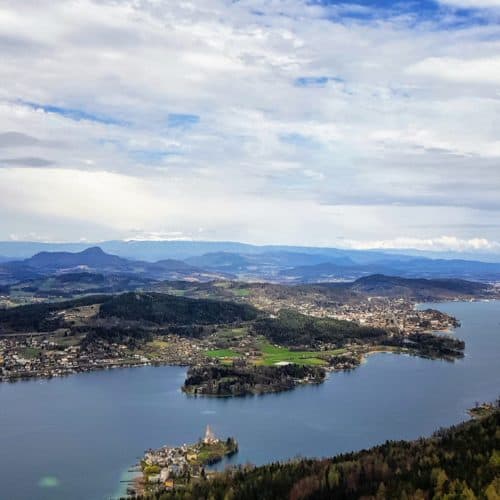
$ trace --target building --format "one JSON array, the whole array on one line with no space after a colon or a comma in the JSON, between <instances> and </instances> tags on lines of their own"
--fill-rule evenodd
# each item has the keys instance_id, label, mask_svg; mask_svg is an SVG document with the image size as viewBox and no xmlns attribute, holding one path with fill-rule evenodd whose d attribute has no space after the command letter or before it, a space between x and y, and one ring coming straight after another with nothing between
<instances>
[{"instance_id":1,"label":"building","mask_svg":"<svg viewBox=\"0 0 500 500\"><path fill-rule=\"evenodd\" d=\"M220 442L219 441L214 434L209 425L207 425L205 435L203 441L204 444L214 444L218 442Z\"/></svg>"}]
</instances>

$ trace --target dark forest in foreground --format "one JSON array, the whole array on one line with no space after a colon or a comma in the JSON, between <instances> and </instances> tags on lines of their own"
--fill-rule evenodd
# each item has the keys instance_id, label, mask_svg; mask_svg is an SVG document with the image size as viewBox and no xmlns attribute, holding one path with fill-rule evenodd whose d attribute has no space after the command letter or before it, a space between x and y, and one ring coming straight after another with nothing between
<instances>
[{"instance_id":1,"label":"dark forest in foreground","mask_svg":"<svg viewBox=\"0 0 500 500\"><path fill-rule=\"evenodd\" d=\"M431 438L408 441L387 442L371 449L321 460L300 460L287 463L276 463L259 467L225 472L214 479L198 481L185 488L159 494L147 500L202 499L224 500L327 499L483 499L500 499L500 412L498 409L489 416L436 432Z\"/></svg>"}]
</instances>

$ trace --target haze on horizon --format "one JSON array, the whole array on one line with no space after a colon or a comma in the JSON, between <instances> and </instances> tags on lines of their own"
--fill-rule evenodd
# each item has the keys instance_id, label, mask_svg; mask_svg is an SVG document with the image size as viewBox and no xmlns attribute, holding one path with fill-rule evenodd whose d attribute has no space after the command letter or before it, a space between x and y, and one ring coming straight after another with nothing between
<instances>
[{"instance_id":1,"label":"haze on horizon","mask_svg":"<svg viewBox=\"0 0 500 500\"><path fill-rule=\"evenodd\" d=\"M0 240L63 241L127 239L176 239L217 240L365 248L409 248L500 254L500 0L424 0L412 3L383 0L259 0L184 2L161 0L3 0L0 9Z\"/></svg>"}]
</instances>

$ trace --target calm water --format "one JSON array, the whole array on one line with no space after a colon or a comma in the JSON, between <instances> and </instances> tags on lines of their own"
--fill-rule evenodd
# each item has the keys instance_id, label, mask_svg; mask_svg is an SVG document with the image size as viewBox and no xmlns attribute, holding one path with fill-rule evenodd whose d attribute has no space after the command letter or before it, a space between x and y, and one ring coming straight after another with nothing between
<instances>
[{"instance_id":1,"label":"calm water","mask_svg":"<svg viewBox=\"0 0 500 500\"><path fill-rule=\"evenodd\" d=\"M301 388L287 393L240 399L209 399L185 397L179 390L186 370L175 367L148 367L81 374L62 379L0 384L0 497L6 500L29 499L75 499L94 500L113 497L119 492L120 479L146 448L194 441L202 434L208 422L220 436L234 435L240 443L240 451L232 461L262 463L298 456L325 456L366 447L391 439L407 439L430 434L439 427L456 423L466 418L466 410L477 401L491 400L499 396L500 377L500 302L484 303L448 303L435 306L458 317L463 323L456 335L466 341L466 358L453 363L386 354L372 355L366 364L353 372L334 374L322 386Z\"/></svg>"}]
</instances>

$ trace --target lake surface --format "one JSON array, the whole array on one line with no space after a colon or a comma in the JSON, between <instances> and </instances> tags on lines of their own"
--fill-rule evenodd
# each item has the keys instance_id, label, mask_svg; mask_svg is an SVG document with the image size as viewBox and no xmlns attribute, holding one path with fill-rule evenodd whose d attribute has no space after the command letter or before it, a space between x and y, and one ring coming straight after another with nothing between
<instances>
[{"instance_id":1,"label":"lake surface","mask_svg":"<svg viewBox=\"0 0 500 500\"><path fill-rule=\"evenodd\" d=\"M241 450L233 459L234 463L250 462L258 464L299 456L327 456L371 446L389 439L410 439L430 434L439 427L457 423L467 418L466 410L477 401L489 401L499 396L500 378L500 302L454 303L430 305L457 316L463 324L455 334L466 341L466 358L453 363L389 354L372 355L364 365L352 372L333 374L323 385L302 387L287 393L235 399L210 399L187 397L178 390L184 381L185 369L176 367L145 367L80 374L61 379L0 384L0 497L7 499L99 500L116 496L120 490L120 480L147 448L195 442L209 423L220 437L236 436Z\"/></svg>"}]
</instances>

